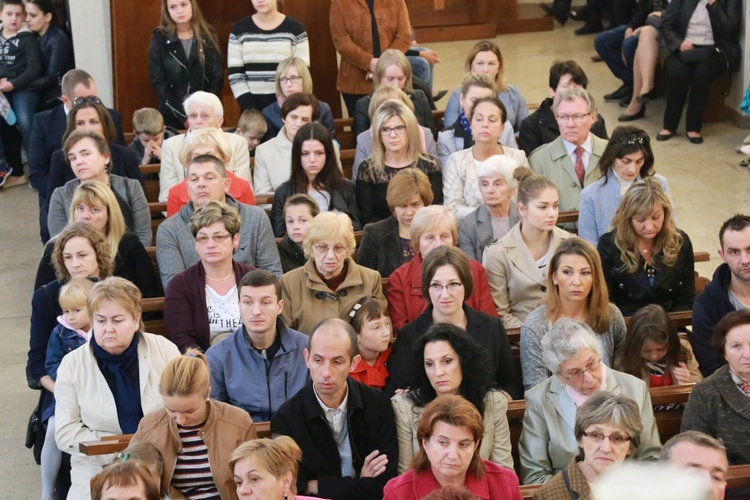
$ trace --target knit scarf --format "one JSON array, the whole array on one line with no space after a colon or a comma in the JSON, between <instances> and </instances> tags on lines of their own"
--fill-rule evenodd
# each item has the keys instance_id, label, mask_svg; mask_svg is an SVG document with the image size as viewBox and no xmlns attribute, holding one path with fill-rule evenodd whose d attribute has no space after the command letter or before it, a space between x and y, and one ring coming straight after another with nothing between
<instances>
[{"instance_id":1,"label":"knit scarf","mask_svg":"<svg viewBox=\"0 0 750 500\"><path fill-rule=\"evenodd\" d=\"M470 123L467 118L462 109L459 114L459 118L458 123L460 126L460 131L456 126L456 132L461 132L462 130L463 134L456 134L464 137L464 149L467 149L473 146L474 141L471 128Z\"/></svg>"},{"instance_id":2,"label":"knit scarf","mask_svg":"<svg viewBox=\"0 0 750 500\"><path fill-rule=\"evenodd\" d=\"M103 375L113 395L115 401L119 425L123 434L131 434L135 432L143 415L141 403L138 356L137 349L139 342L139 335L137 331L130 345L123 353L116 355L109 353L97 344L95 336L90 337L94 356Z\"/></svg>"}]
</instances>

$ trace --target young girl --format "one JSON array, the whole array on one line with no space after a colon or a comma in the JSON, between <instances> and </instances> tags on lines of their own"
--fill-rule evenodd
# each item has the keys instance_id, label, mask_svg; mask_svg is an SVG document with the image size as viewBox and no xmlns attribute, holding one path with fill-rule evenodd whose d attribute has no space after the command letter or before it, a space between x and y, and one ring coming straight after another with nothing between
<instances>
[{"instance_id":1,"label":"young girl","mask_svg":"<svg viewBox=\"0 0 750 500\"><path fill-rule=\"evenodd\" d=\"M643 307L633 314L627 330L623 356L620 360L618 369L641 379L650 387L677 385L683 385L701 381L703 377L688 341L679 338L675 327L665 310L660 305L652 304Z\"/></svg>"},{"instance_id":2,"label":"young girl","mask_svg":"<svg viewBox=\"0 0 750 500\"><path fill-rule=\"evenodd\" d=\"M349 314L350 323L357 333L358 341L358 348L361 358L350 375L354 379L373 388L380 389L384 388L388 377L387 362L392 350L390 345L393 339L392 325L388 312L386 303L376 297L365 297L353 306Z\"/></svg>"},{"instance_id":3,"label":"young girl","mask_svg":"<svg viewBox=\"0 0 750 500\"><path fill-rule=\"evenodd\" d=\"M165 467L163 455L152 443L141 442L132 444L127 447L123 451L116 454L112 464L127 462L136 462L144 466L150 474L152 479L156 484L160 484ZM165 495L164 498L169 498Z\"/></svg>"},{"instance_id":4,"label":"young girl","mask_svg":"<svg viewBox=\"0 0 750 500\"><path fill-rule=\"evenodd\" d=\"M48 374L54 382L57 377L57 371L64 356L89 341L91 328L86 302L94 283L87 279L74 279L63 286L60 291L58 301L63 313L58 318L59 325L52 331L48 344L45 365ZM43 420L47 420L47 430L41 458L42 496L43 500L55 498L55 482L61 462L62 454L55 441L55 419L54 414L55 406L53 402L44 413Z\"/></svg>"}]
</instances>

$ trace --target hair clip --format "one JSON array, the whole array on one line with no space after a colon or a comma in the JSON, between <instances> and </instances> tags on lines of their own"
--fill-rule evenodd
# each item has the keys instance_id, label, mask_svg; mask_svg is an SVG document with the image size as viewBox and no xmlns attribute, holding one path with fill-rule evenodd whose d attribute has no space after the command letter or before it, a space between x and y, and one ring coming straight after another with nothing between
<instances>
[{"instance_id":1,"label":"hair clip","mask_svg":"<svg viewBox=\"0 0 750 500\"><path fill-rule=\"evenodd\" d=\"M185 355L185 356L193 358L194 358L197 356L193 353L188 353L186 354Z\"/></svg>"},{"instance_id":2,"label":"hair clip","mask_svg":"<svg viewBox=\"0 0 750 500\"><path fill-rule=\"evenodd\" d=\"M357 312L362 306L362 304L361 303L357 303L355 304L354 304L350 312L349 313L349 317L353 319L355 316Z\"/></svg>"},{"instance_id":3,"label":"hair clip","mask_svg":"<svg viewBox=\"0 0 750 500\"><path fill-rule=\"evenodd\" d=\"M122 456L122 460L121 460L123 463L127 461L129 458L129 453L124 453Z\"/></svg>"}]
</instances>

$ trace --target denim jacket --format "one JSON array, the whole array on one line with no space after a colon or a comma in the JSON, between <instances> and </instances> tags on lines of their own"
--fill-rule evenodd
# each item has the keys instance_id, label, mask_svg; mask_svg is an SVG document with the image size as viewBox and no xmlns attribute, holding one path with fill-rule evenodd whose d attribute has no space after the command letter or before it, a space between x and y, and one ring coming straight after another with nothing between
<instances>
[{"instance_id":1,"label":"denim jacket","mask_svg":"<svg viewBox=\"0 0 750 500\"><path fill-rule=\"evenodd\" d=\"M57 372L63 357L70 352L85 344L90 336L89 333L73 329L65 321L62 316L58 316L59 323L52 332L48 343L45 363L45 367L49 376L56 381L57 377ZM55 406L54 401L44 412L43 419L45 420L54 414Z\"/></svg>"}]
</instances>

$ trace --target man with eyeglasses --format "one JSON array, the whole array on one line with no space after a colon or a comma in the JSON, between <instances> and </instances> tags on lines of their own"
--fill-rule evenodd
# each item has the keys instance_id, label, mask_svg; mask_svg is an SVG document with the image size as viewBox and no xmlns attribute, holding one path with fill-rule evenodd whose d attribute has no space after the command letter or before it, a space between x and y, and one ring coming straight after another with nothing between
<instances>
[{"instance_id":1,"label":"man with eyeglasses","mask_svg":"<svg viewBox=\"0 0 750 500\"><path fill-rule=\"evenodd\" d=\"M600 158L606 147L607 141L592 134L591 129L597 118L596 107L592 96L585 89L572 87L557 93L553 101L556 118L561 134L558 138L534 151L528 159L533 171L549 178L558 186L560 197L560 211L579 211L581 191L584 187L596 181L598 177L596 168Z\"/></svg>"},{"instance_id":2,"label":"man with eyeglasses","mask_svg":"<svg viewBox=\"0 0 750 500\"><path fill-rule=\"evenodd\" d=\"M239 211L241 220L238 246L233 256L234 260L248 264L254 267L267 270L278 276L283 275L279 256L270 222L264 211L257 207L241 203L228 194L230 182L226 175L226 168L220 160L210 155L202 155L193 159L187 167L187 185L190 202L183 206L180 211L160 224L156 236L156 255L162 282L165 290L169 281L177 274L198 262L199 258L195 248L195 241L190 229L190 220L195 210L211 201L225 202Z\"/></svg>"},{"instance_id":3,"label":"man with eyeglasses","mask_svg":"<svg viewBox=\"0 0 750 500\"><path fill-rule=\"evenodd\" d=\"M224 121L224 111L220 99L214 94L202 91L198 91L190 95L183 103L184 110L187 117L187 132L167 139L162 143L162 153L159 180L159 202L167 202L170 188L186 178L185 167L180 160L180 155L183 144L187 135L196 130L213 127L220 130ZM236 134L224 132L224 136L232 153L231 159L226 167L237 176L252 183L249 152L246 139Z\"/></svg>"}]
</instances>

